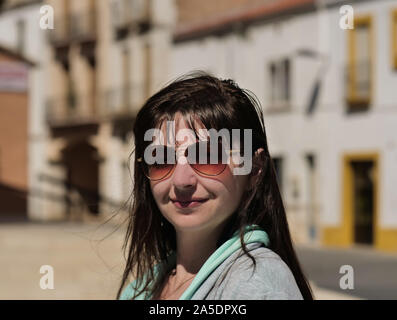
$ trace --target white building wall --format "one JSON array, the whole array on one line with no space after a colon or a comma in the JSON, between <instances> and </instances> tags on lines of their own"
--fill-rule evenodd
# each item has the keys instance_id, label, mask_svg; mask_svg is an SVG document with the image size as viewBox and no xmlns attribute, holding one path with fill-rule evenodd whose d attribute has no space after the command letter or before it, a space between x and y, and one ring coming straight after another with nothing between
<instances>
[{"instance_id":1,"label":"white building wall","mask_svg":"<svg viewBox=\"0 0 397 320\"><path fill-rule=\"evenodd\" d=\"M396 204L397 194L395 190L397 179L397 91L397 73L391 67L390 56L390 10L397 7L397 3L385 0L376 1L360 2L354 4L355 14L371 14L374 20L375 46L375 75L373 79L375 86L373 104L368 112L352 115L346 115L344 70L347 62L347 42L346 31L339 28L339 7L299 15L274 23L267 23L249 28L245 37L232 34L221 37L210 36L176 44L172 51L171 74L174 78L191 70L200 69L221 77L233 77L241 87L247 88L255 93L266 111L270 97L269 93L268 62L285 57L291 57L292 94L291 101L292 108L290 112L274 114L265 113L265 121L271 155L283 155L285 163L284 199L291 219L297 224L302 223L296 235L297 239L306 241L305 214L307 203L307 169L304 159L305 153L312 152L316 156L318 187L317 194L319 205L320 223L326 226L339 226L342 220L342 158L344 153L362 153L375 151L379 153L380 228L395 228L397 224ZM314 83L323 61L328 61L329 65L323 73L323 83L318 105L313 115L307 117L305 113ZM305 57L295 54L300 49L310 49L325 55L325 60ZM300 195L296 200L293 196L293 180L298 180Z\"/></svg>"},{"instance_id":2,"label":"white building wall","mask_svg":"<svg viewBox=\"0 0 397 320\"><path fill-rule=\"evenodd\" d=\"M397 196L395 189L395 184L397 172L397 162L392 160L396 152L397 137L396 133L397 123L397 94L395 90L397 86L397 74L391 67L391 32L391 10L397 8L397 2L384 0L358 3L354 5L355 16L366 15L371 15L373 23L374 41L374 74L373 78L374 84L374 91L373 102L369 111L358 115L345 116L343 109L344 105L342 91L338 93L339 101L339 117L334 124L336 128L332 148L337 154L348 153L363 153L367 151L374 151L379 153L379 206L379 223L381 228L395 228L397 224L397 218L395 206L390 205ZM347 60L347 41L344 32L335 28L332 32L332 40L331 53L342 69ZM334 22L339 18L338 8L334 8L329 14ZM335 72L334 77L339 76L338 80L343 79L341 72ZM336 199L337 203L341 203L341 191ZM332 93L329 89L328 96L330 103ZM326 181L333 181L330 175ZM344 86L339 86L341 91ZM341 179L341 173L337 176ZM343 80L339 80L343 85Z\"/></svg>"}]
</instances>

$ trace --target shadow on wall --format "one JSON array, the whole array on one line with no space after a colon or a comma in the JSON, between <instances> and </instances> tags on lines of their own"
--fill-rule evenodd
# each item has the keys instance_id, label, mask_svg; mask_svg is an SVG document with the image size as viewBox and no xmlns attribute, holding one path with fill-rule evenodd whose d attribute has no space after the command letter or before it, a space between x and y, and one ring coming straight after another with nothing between
<instances>
[{"instance_id":1,"label":"shadow on wall","mask_svg":"<svg viewBox=\"0 0 397 320\"><path fill-rule=\"evenodd\" d=\"M0 183L0 222L6 222L27 221L27 191L25 190L19 189Z\"/></svg>"}]
</instances>

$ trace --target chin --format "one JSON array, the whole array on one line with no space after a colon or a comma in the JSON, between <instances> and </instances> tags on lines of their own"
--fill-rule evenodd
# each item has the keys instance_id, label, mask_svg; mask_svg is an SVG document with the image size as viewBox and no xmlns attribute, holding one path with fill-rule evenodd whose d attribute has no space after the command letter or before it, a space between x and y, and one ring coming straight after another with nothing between
<instances>
[{"instance_id":1,"label":"chin","mask_svg":"<svg viewBox=\"0 0 397 320\"><path fill-rule=\"evenodd\" d=\"M175 229L184 230L188 230L193 231L202 229L210 225L212 223L211 222L207 220L203 220L202 217L193 216L188 214L187 214L175 213L177 214L173 214L172 219L168 221L173 225Z\"/></svg>"}]
</instances>

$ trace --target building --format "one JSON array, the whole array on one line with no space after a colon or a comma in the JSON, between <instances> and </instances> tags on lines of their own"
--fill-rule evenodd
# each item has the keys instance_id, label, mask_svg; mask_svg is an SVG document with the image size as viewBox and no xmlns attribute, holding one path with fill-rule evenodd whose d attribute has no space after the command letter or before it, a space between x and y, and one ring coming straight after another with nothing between
<instances>
[{"instance_id":1,"label":"building","mask_svg":"<svg viewBox=\"0 0 397 320\"><path fill-rule=\"evenodd\" d=\"M26 155L27 191L26 215L33 220L47 221L89 217L106 217L123 209L123 205L130 195L132 173L129 167L129 157L133 149L131 133L135 115L145 99L167 81L168 72L167 54L170 50L175 10L173 0L108 0L104 1L86 0L8 0L0 2L0 44L37 63L29 76L27 110L28 150ZM40 25L45 14L49 15L46 29ZM48 26L51 19L54 23L54 29Z\"/></svg>"},{"instance_id":2,"label":"building","mask_svg":"<svg viewBox=\"0 0 397 320\"><path fill-rule=\"evenodd\" d=\"M173 18L173 6L169 5L170 1L120 0L105 1L83 0L48 0L47 4L53 7L55 14L55 29L47 31L50 46L49 75L50 81L47 92L46 122L50 132L47 154L48 169L43 177L49 185L58 185L60 194L67 199L61 203L54 203L47 211L63 217L81 212L89 212L95 216L107 216L119 211L131 193L131 180L133 172L129 170L129 157L133 149L131 138L132 128L136 114L145 99L165 81L168 74L165 53L169 51Z\"/></svg>"},{"instance_id":3,"label":"building","mask_svg":"<svg viewBox=\"0 0 397 320\"><path fill-rule=\"evenodd\" d=\"M96 217L118 211L131 192L131 174L129 170L129 157L132 151L131 132L135 116L145 99L169 81L192 70L208 71L219 77L235 79L240 86L254 92L264 108L270 151L274 160L293 238L297 243L313 243L336 246L369 245L381 250L397 251L397 198L394 187L397 182L397 106L395 89L397 81L397 2L385 0L222 0L217 1L175 0L73 0L19 1L7 1L0 15L0 42L37 63L29 78L29 110L28 212L32 219L48 220L87 216ZM46 3L54 9L55 29L43 30L39 28L39 8ZM354 29L349 29L349 22L353 22Z\"/></svg>"},{"instance_id":4,"label":"building","mask_svg":"<svg viewBox=\"0 0 397 320\"><path fill-rule=\"evenodd\" d=\"M34 62L34 67L29 70L29 77L25 78L21 67L13 68L18 75L13 81L18 88L12 87L14 98L19 100L16 105L23 104L24 108L13 107L9 110L1 109L8 114L14 114L20 121L13 120L15 127L8 122L3 123L12 131L5 132L3 128L0 132L2 137L7 144L13 144L14 148L19 148L21 152L9 161L16 162L8 168L6 174L11 176L20 181L15 191L18 196L26 195L26 200L21 200L21 207L26 208L24 214L33 220L43 215L43 193L40 175L45 168L45 153L47 137L46 127L44 123L45 89L45 75L46 47L45 37L39 26L41 1L33 0L7 0L0 3L0 44L12 59L13 64L18 62L30 65ZM0 99L0 104L3 108L7 100L3 95ZM19 115L12 112L20 112ZM14 105L14 100L11 105Z\"/></svg>"},{"instance_id":5,"label":"building","mask_svg":"<svg viewBox=\"0 0 397 320\"><path fill-rule=\"evenodd\" d=\"M3 47L0 47L0 154L0 221L19 219L26 219L26 215L28 203L28 112L28 80L29 68L33 66L33 63L20 55Z\"/></svg>"},{"instance_id":6,"label":"building","mask_svg":"<svg viewBox=\"0 0 397 320\"><path fill-rule=\"evenodd\" d=\"M173 39L172 68L171 78L195 69L205 70L224 78L234 78L240 86L254 91L264 108L270 151L275 161L292 235L296 242L341 246L365 244L381 250L397 251L397 195L395 189L397 181L397 95L395 91L397 84L396 60L397 54L397 2L385 0L350 1L280 0L215 2L205 1L180 0L178 4L179 16ZM350 19L354 22L354 29L342 29ZM349 8L341 6L351 4L352 16Z\"/></svg>"}]
</instances>

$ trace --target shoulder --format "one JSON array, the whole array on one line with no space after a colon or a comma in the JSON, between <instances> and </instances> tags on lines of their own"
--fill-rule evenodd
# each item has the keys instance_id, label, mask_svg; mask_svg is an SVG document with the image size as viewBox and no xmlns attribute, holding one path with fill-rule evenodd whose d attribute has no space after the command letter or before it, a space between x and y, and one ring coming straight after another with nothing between
<instances>
[{"instance_id":1,"label":"shoulder","mask_svg":"<svg viewBox=\"0 0 397 320\"><path fill-rule=\"evenodd\" d=\"M303 299L294 277L291 271L285 262L273 251L264 247L258 247L248 252L255 259L256 265L254 266L252 259L241 251L236 259L231 262L226 274L224 276L224 281L220 283L222 287L220 299L252 299L256 300L271 299Z\"/></svg>"},{"instance_id":2,"label":"shoulder","mask_svg":"<svg viewBox=\"0 0 397 320\"><path fill-rule=\"evenodd\" d=\"M134 294L134 292L135 280L134 280L125 287L121 294L119 298L119 300L130 300Z\"/></svg>"},{"instance_id":3,"label":"shoulder","mask_svg":"<svg viewBox=\"0 0 397 320\"><path fill-rule=\"evenodd\" d=\"M136 286L136 280L134 280L128 284L124 289L121 294L119 298L119 300L131 300L132 298L135 294L137 289ZM145 299L145 293L142 293L137 296L134 300L141 300Z\"/></svg>"}]
</instances>

